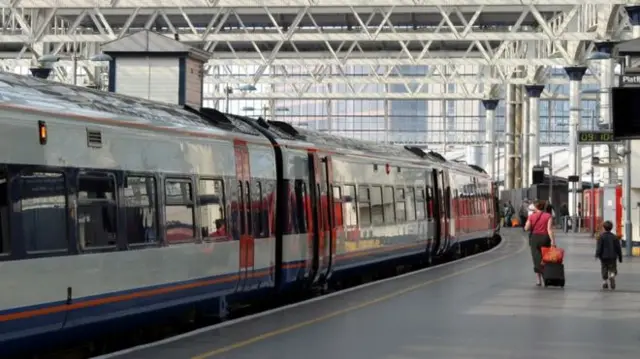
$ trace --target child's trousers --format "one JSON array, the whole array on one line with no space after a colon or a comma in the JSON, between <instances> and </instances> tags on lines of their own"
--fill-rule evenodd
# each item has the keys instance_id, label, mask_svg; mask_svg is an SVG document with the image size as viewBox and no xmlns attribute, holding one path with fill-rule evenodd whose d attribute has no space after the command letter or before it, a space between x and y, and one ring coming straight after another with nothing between
<instances>
[{"instance_id":1,"label":"child's trousers","mask_svg":"<svg viewBox=\"0 0 640 359\"><path fill-rule=\"evenodd\" d=\"M617 275L617 263L615 259L610 260L609 259L605 260L601 260L601 271L602 279L606 281L609 277L609 273L614 273L612 274Z\"/></svg>"}]
</instances>

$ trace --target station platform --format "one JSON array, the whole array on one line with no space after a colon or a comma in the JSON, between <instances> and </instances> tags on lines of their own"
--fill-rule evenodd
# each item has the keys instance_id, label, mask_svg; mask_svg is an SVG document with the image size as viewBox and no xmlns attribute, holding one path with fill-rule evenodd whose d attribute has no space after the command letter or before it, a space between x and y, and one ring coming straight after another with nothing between
<instances>
[{"instance_id":1,"label":"station platform","mask_svg":"<svg viewBox=\"0 0 640 359\"><path fill-rule=\"evenodd\" d=\"M640 259L625 257L619 268L616 291L601 290L600 266L594 257L595 241L587 234L558 234L558 245L566 250L565 262L567 281L565 288L536 287L526 234L520 229L503 229L503 242L491 251L458 261L321 297L310 301L209 327L177 337L100 357L126 359L188 358L269 359L383 358L388 359L491 359L510 358L527 359L550 358L566 359L603 358L636 358L640 353Z\"/></svg>"}]
</instances>

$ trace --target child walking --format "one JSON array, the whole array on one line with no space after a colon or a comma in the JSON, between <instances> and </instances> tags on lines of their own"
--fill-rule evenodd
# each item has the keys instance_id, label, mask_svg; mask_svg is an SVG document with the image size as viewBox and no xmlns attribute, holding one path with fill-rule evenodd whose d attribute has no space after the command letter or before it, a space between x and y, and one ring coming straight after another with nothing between
<instances>
[{"instance_id":1,"label":"child walking","mask_svg":"<svg viewBox=\"0 0 640 359\"><path fill-rule=\"evenodd\" d=\"M622 264L622 252L620 242L616 236L612 233L613 224L609 221L604 221L603 226L604 232L598 237L595 257L601 261L601 273L603 281L602 288L605 289L610 288L614 290L616 286L615 277L617 274L617 268L616 259Z\"/></svg>"}]
</instances>

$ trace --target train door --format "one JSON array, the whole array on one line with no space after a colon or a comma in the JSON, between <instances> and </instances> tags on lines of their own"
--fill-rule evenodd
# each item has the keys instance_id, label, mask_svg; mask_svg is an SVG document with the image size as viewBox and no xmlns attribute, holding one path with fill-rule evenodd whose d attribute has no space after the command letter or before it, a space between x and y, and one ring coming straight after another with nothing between
<instances>
[{"instance_id":1,"label":"train door","mask_svg":"<svg viewBox=\"0 0 640 359\"><path fill-rule=\"evenodd\" d=\"M254 259L254 240L252 232L251 203L249 154L246 142L237 140L234 143L234 149L236 164L236 174L238 181L237 195L235 199L237 208L237 214L239 218L239 270L238 291L243 291L245 287L247 279L252 277L253 273Z\"/></svg>"},{"instance_id":2,"label":"train door","mask_svg":"<svg viewBox=\"0 0 640 359\"><path fill-rule=\"evenodd\" d=\"M322 252L323 256L323 262L326 266L323 274L325 278L329 278L331 273L333 257L335 255L337 239L337 231L338 227L335 215L335 200L332 192L333 184L333 176L332 161L330 156L327 156L322 159L324 172L323 180L322 195L323 207L322 205L323 215L325 219L325 248Z\"/></svg>"},{"instance_id":3,"label":"train door","mask_svg":"<svg viewBox=\"0 0 640 359\"><path fill-rule=\"evenodd\" d=\"M448 172L445 170L439 172L439 178L441 186L440 188L441 196L441 200L439 201L441 208L441 224L442 228L441 237L441 243L439 249L438 254L440 254L448 247L450 235L450 205L451 207L450 185L448 177Z\"/></svg>"},{"instance_id":4,"label":"train door","mask_svg":"<svg viewBox=\"0 0 640 359\"><path fill-rule=\"evenodd\" d=\"M317 152L310 150L309 155L310 192L309 190L310 197L313 227L312 238L312 266L310 276L315 284L327 272L329 264L328 247L327 245L329 212L324 209L328 206L323 206L323 200L327 201L327 174L326 165L321 162Z\"/></svg>"},{"instance_id":5,"label":"train door","mask_svg":"<svg viewBox=\"0 0 640 359\"><path fill-rule=\"evenodd\" d=\"M436 255L441 245L444 241L444 212L442 206L443 199L442 196L442 183L440 179L440 171L436 169L433 169L431 174L433 186L433 195L431 200L432 202L433 218L435 225L435 234L433 240L433 244L431 248L431 254Z\"/></svg>"}]
</instances>

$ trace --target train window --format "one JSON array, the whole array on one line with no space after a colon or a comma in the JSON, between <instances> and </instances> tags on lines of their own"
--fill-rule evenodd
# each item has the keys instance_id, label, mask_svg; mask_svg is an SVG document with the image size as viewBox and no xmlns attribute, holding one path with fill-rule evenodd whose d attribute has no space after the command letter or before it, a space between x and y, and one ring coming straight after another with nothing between
<instances>
[{"instance_id":1,"label":"train window","mask_svg":"<svg viewBox=\"0 0 640 359\"><path fill-rule=\"evenodd\" d=\"M434 196L432 187L428 186L426 189L427 212L427 214L428 218L433 219L434 217L434 206L433 208L434 202Z\"/></svg>"},{"instance_id":2,"label":"train window","mask_svg":"<svg viewBox=\"0 0 640 359\"><path fill-rule=\"evenodd\" d=\"M250 193L251 197L251 201L249 205L251 213L252 225L252 233L255 238L263 238L269 236L265 232L266 227L263 227L262 218L262 205L261 201L262 197L262 183L258 181L253 181Z\"/></svg>"},{"instance_id":3,"label":"train window","mask_svg":"<svg viewBox=\"0 0 640 359\"><path fill-rule=\"evenodd\" d=\"M237 203L235 210L235 215L240 221L236 221L236 225L240 225L238 226L237 231L238 236L245 234L246 230L246 220L244 188L244 184L242 181L238 181L238 189L236 197ZM241 237L237 237L238 239Z\"/></svg>"},{"instance_id":4,"label":"train window","mask_svg":"<svg viewBox=\"0 0 640 359\"><path fill-rule=\"evenodd\" d=\"M8 209L9 211L8 190L8 178L6 174L0 172L0 254L7 254L11 252L11 243L10 239Z\"/></svg>"},{"instance_id":5,"label":"train window","mask_svg":"<svg viewBox=\"0 0 640 359\"><path fill-rule=\"evenodd\" d=\"M24 242L27 252L64 250L68 249L67 230L67 209L65 176L60 173L33 172L21 174L19 179L20 189L19 197L20 201L22 224L22 233L20 237Z\"/></svg>"},{"instance_id":6,"label":"train window","mask_svg":"<svg viewBox=\"0 0 640 359\"><path fill-rule=\"evenodd\" d=\"M156 185L154 177L127 177L124 190L124 202L126 221L126 228L127 240L129 244L133 244L152 243L157 241L156 201Z\"/></svg>"},{"instance_id":7,"label":"train window","mask_svg":"<svg viewBox=\"0 0 640 359\"><path fill-rule=\"evenodd\" d=\"M275 233L275 200L274 202L275 194L275 180L263 180L262 199L262 215L263 227L266 234L273 236Z\"/></svg>"},{"instance_id":8,"label":"train window","mask_svg":"<svg viewBox=\"0 0 640 359\"><path fill-rule=\"evenodd\" d=\"M343 204L343 208L344 222L347 227L356 226L358 225L357 216L356 197L356 193L355 186L351 185L344 185Z\"/></svg>"},{"instance_id":9,"label":"train window","mask_svg":"<svg viewBox=\"0 0 640 359\"><path fill-rule=\"evenodd\" d=\"M395 212L394 193L394 188L386 185L383 189L383 195L384 217L386 223L395 223Z\"/></svg>"},{"instance_id":10,"label":"train window","mask_svg":"<svg viewBox=\"0 0 640 359\"><path fill-rule=\"evenodd\" d=\"M335 214L334 212L335 222L335 227L341 227L344 225L343 218L343 202L342 198L341 189L339 186L332 186L334 206Z\"/></svg>"},{"instance_id":11,"label":"train window","mask_svg":"<svg viewBox=\"0 0 640 359\"><path fill-rule=\"evenodd\" d=\"M371 223L370 198L370 193L369 188L364 185L358 187L357 199L358 203L358 214L359 224L362 226L369 226Z\"/></svg>"},{"instance_id":12,"label":"train window","mask_svg":"<svg viewBox=\"0 0 640 359\"><path fill-rule=\"evenodd\" d=\"M415 189L413 188L408 188L407 190L406 201L406 211L407 221L415 221L416 219L416 214L415 193Z\"/></svg>"},{"instance_id":13,"label":"train window","mask_svg":"<svg viewBox=\"0 0 640 359\"><path fill-rule=\"evenodd\" d=\"M370 202L372 225L379 225L384 223L384 213L382 199L382 186L372 186L370 191Z\"/></svg>"},{"instance_id":14,"label":"train window","mask_svg":"<svg viewBox=\"0 0 640 359\"><path fill-rule=\"evenodd\" d=\"M117 218L116 185L114 176L104 173L84 173L79 175L78 184L78 239L81 248L103 247L116 246L117 226Z\"/></svg>"},{"instance_id":15,"label":"train window","mask_svg":"<svg viewBox=\"0 0 640 359\"><path fill-rule=\"evenodd\" d=\"M246 215L247 226L244 230L244 233L248 235L252 234L253 226L251 207L252 203L251 198L251 189L249 181L245 181L244 184L244 200L243 198L244 204L244 208Z\"/></svg>"},{"instance_id":16,"label":"train window","mask_svg":"<svg viewBox=\"0 0 640 359\"><path fill-rule=\"evenodd\" d=\"M188 241L192 241L195 237L194 213L192 184L189 180L167 179L165 186L166 239L168 243L178 243Z\"/></svg>"},{"instance_id":17,"label":"train window","mask_svg":"<svg viewBox=\"0 0 640 359\"><path fill-rule=\"evenodd\" d=\"M404 222L406 218L405 190L402 188L397 188L396 191L395 197L396 203L396 220L399 222Z\"/></svg>"},{"instance_id":18,"label":"train window","mask_svg":"<svg viewBox=\"0 0 640 359\"><path fill-rule=\"evenodd\" d=\"M425 193L424 189L418 188L415 189L416 195L416 216L418 220L423 220L426 218L425 205Z\"/></svg>"},{"instance_id":19,"label":"train window","mask_svg":"<svg viewBox=\"0 0 640 359\"><path fill-rule=\"evenodd\" d=\"M226 219L224 211L225 207L224 188L222 180L202 179L198 181L198 209L200 217L200 230L203 238L209 238L226 237Z\"/></svg>"},{"instance_id":20,"label":"train window","mask_svg":"<svg viewBox=\"0 0 640 359\"><path fill-rule=\"evenodd\" d=\"M295 193L296 207L297 211L296 215L299 231L299 233L307 233L307 218L308 210L306 206L307 202L307 192L306 183L301 180L295 180Z\"/></svg>"}]
</instances>

